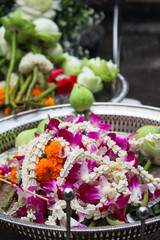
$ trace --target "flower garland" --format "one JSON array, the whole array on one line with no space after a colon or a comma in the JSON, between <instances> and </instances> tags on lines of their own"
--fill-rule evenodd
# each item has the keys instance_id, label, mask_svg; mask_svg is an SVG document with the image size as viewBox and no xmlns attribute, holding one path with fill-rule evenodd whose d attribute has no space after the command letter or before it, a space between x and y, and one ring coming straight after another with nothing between
<instances>
[{"instance_id":1,"label":"flower garland","mask_svg":"<svg viewBox=\"0 0 160 240\"><path fill-rule=\"evenodd\" d=\"M73 213L71 217L71 226L88 227L87 221L100 221L104 219L108 225L110 217L115 219L119 224L128 222L127 216L131 207L135 209L142 204L152 206L158 199L160 192L160 178L155 178L142 167L138 163L136 149L135 144L132 145L136 140L131 137L122 137L111 131L112 127L110 125L102 123L100 119L92 113L88 122L81 116L75 116L73 115L66 117L62 123L57 119L50 119L46 129L41 135L35 133L35 138L25 145L19 146L17 150L19 152L13 158L6 163L6 158L2 161L0 169L1 181L8 179L15 182L20 175L23 183L15 185L18 196L17 202L9 213L13 212L23 219L30 221L52 225L58 225L65 226L66 222L66 212L65 214L66 203L63 199L62 194L63 190L67 187L72 187L75 192L75 198L71 201L71 206ZM159 135L154 134L154 136L148 136L147 139L159 139ZM147 190L148 198L147 203L145 193Z\"/></svg>"}]
</instances>

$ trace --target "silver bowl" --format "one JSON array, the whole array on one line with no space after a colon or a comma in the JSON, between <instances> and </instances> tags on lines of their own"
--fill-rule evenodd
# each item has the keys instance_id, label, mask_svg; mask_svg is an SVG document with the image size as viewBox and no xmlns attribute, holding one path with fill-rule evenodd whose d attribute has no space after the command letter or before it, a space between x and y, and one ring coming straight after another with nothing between
<instances>
[{"instance_id":1,"label":"silver bowl","mask_svg":"<svg viewBox=\"0 0 160 240\"><path fill-rule=\"evenodd\" d=\"M159 108L144 106L126 105L118 103L95 103L90 110L101 118L103 122L107 123L112 125L114 131L129 133L135 132L138 128L144 125L160 125L160 110ZM62 105L33 110L17 114L17 115L7 117L0 119L0 153L8 150L14 147L15 138L20 131L27 129L34 128L41 120L47 118L49 114L52 117L58 117L63 119L67 115L75 113L68 103L64 105ZM82 239L91 240L95 239L100 240L104 239L107 240L116 239L114 240L139 239L141 232L141 222L137 220L137 222L114 226L100 226L88 228L72 228L70 238L73 239ZM66 229L63 227L55 227L41 224L31 223L15 218L6 215L0 212L0 225L10 230L34 239L53 240L61 240L66 238ZM148 218L145 225L145 235L158 231L160 228L160 216ZM1 200L3 193L1 190L0 195L0 205L2 204Z\"/></svg>"}]
</instances>

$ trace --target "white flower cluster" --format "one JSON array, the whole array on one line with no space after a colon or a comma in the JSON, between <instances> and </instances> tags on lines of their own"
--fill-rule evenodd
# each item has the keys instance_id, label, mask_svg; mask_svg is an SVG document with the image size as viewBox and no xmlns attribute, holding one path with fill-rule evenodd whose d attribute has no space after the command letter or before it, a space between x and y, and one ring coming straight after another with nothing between
<instances>
[{"instance_id":1,"label":"white flower cluster","mask_svg":"<svg viewBox=\"0 0 160 240\"><path fill-rule=\"evenodd\" d=\"M19 64L19 71L23 74L27 74L33 71L34 66L37 65L40 71L44 73L48 73L47 72L52 70L54 66L53 63L50 62L44 55L40 54L34 54L31 52L27 53L24 57L23 56Z\"/></svg>"}]
</instances>

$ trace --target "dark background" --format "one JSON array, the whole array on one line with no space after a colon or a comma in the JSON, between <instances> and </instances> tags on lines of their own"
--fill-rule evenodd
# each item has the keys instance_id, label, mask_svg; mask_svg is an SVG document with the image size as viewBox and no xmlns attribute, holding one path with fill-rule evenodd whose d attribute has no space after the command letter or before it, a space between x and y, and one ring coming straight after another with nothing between
<instances>
[{"instance_id":1,"label":"dark background","mask_svg":"<svg viewBox=\"0 0 160 240\"><path fill-rule=\"evenodd\" d=\"M121 56L120 59L120 72L127 80L129 84L129 92L126 98L131 98L139 100L143 104L151 106L160 107L160 35L160 1L154 0L139 1L133 0L128 1L120 1L120 24L119 31ZM95 48L91 50L93 56L99 56L108 60L113 58L112 49L112 31L113 9L113 0L109 1L105 0L88 0L88 3L97 10L104 10L106 17L102 25L103 28L99 30L101 37ZM31 238L24 237L0 228L0 240L31 240ZM157 233L152 234L147 238L150 240L160 240L160 231Z\"/></svg>"},{"instance_id":2,"label":"dark background","mask_svg":"<svg viewBox=\"0 0 160 240\"><path fill-rule=\"evenodd\" d=\"M119 1L119 26L120 58L120 72L127 80L129 84L129 92L126 98L133 98L139 100L142 104L152 106L160 107L160 0L127 0L125 1ZM108 60L113 59L112 48L112 34L113 12L113 1L101 0L89 0L88 2L97 9L105 11L106 17L103 23L103 28L104 32L102 37L96 48L92 50L93 56L99 56Z\"/></svg>"}]
</instances>

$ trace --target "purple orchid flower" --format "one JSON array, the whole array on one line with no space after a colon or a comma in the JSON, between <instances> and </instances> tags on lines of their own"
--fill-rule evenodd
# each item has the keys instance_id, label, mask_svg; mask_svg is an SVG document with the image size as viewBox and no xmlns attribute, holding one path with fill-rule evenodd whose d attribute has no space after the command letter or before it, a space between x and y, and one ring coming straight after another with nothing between
<instances>
[{"instance_id":1,"label":"purple orchid flower","mask_svg":"<svg viewBox=\"0 0 160 240\"><path fill-rule=\"evenodd\" d=\"M116 133L108 133L107 135L114 141L115 141L118 146L123 150L128 150L129 148L128 137L121 137L116 135Z\"/></svg>"},{"instance_id":2,"label":"purple orchid flower","mask_svg":"<svg viewBox=\"0 0 160 240\"><path fill-rule=\"evenodd\" d=\"M68 182L69 182L74 185L75 184L80 181L80 174L78 172L80 168L80 164L79 163L75 163L71 169L67 177Z\"/></svg>"},{"instance_id":3,"label":"purple orchid flower","mask_svg":"<svg viewBox=\"0 0 160 240\"><path fill-rule=\"evenodd\" d=\"M0 167L0 170L3 172L1 173L4 177L4 175L9 173L12 169L11 167L3 166L4 167Z\"/></svg>"},{"instance_id":4,"label":"purple orchid flower","mask_svg":"<svg viewBox=\"0 0 160 240\"><path fill-rule=\"evenodd\" d=\"M97 165L96 161L92 161L88 159L86 159L86 161L88 165L88 169L91 170L91 173L95 167L98 167L98 163Z\"/></svg>"},{"instance_id":5,"label":"purple orchid flower","mask_svg":"<svg viewBox=\"0 0 160 240\"><path fill-rule=\"evenodd\" d=\"M69 116L65 117L64 122L72 122L78 117L75 115L67 115Z\"/></svg>"},{"instance_id":6,"label":"purple orchid flower","mask_svg":"<svg viewBox=\"0 0 160 240\"><path fill-rule=\"evenodd\" d=\"M52 118L49 117L51 116L48 116L49 120L50 120L47 126L47 130L52 131L50 130L57 132L58 131L58 127L60 123L58 119Z\"/></svg>"},{"instance_id":7,"label":"purple orchid flower","mask_svg":"<svg viewBox=\"0 0 160 240\"><path fill-rule=\"evenodd\" d=\"M99 132L95 132L91 131L93 132L89 132L87 133L87 137L88 137L95 140L99 140L99 137L100 133Z\"/></svg>"},{"instance_id":8,"label":"purple orchid flower","mask_svg":"<svg viewBox=\"0 0 160 240\"><path fill-rule=\"evenodd\" d=\"M77 197L81 200L85 202L91 202L89 201L99 200L100 196L100 192L99 192L98 188L97 188L86 183L82 183L79 188L77 193Z\"/></svg>"},{"instance_id":9,"label":"purple orchid flower","mask_svg":"<svg viewBox=\"0 0 160 240\"><path fill-rule=\"evenodd\" d=\"M46 215L47 211L47 202L45 200L37 198L33 196L32 196L27 199L27 206L25 207L21 207L17 210L17 214L20 216L27 216L27 211L29 211L31 209L36 212L36 222L41 224L44 223L44 215Z\"/></svg>"},{"instance_id":10,"label":"purple orchid flower","mask_svg":"<svg viewBox=\"0 0 160 240\"><path fill-rule=\"evenodd\" d=\"M82 122L80 123L84 122L84 117L82 116L80 116L76 119L75 124Z\"/></svg>"},{"instance_id":11,"label":"purple orchid flower","mask_svg":"<svg viewBox=\"0 0 160 240\"><path fill-rule=\"evenodd\" d=\"M93 123L93 126L100 128L102 130L111 130L112 128L112 126L108 124L102 123L101 124L102 120L100 118L93 113L91 113L90 116L90 120L89 120L92 125Z\"/></svg>"},{"instance_id":12,"label":"purple orchid flower","mask_svg":"<svg viewBox=\"0 0 160 240\"><path fill-rule=\"evenodd\" d=\"M137 195L142 195L143 191L147 189L148 189L148 184L144 184L140 185L140 182L136 174L135 173L128 183L130 191L136 196Z\"/></svg>"},{"instance_id":13,"label":"purple orchid flower","mask_svg":"<svg viewBox=\"0 0 160 240\"><path fill-rule=\"evenodd\" d=\"M82 134L78 132L74 135L72 133L65 129L60 129L58 133L58 137L62 137L68 142L69 142L71 147L74 148L77 146L79 146L79 147L84 149L84 147L82 143Z\"/></svg>"},{"instance_id":14,"label":"purple orchid flower","mask_svg":"<svg viewBox=\"0 0 160 240\"><path fill-rule=\"evenodd\" d=\"M129 151L128 154L128 155L124 160L124 161L132 163L130 164L136 168L138 167L138 161L136 155L137 154L133 151Z\"/></svg>"},{"instance_id":15,"label":"purple orchid flower","mask_svg":"<svg viewBox=\"0 0 160 240\"><path fill-rule=\"evenodd\" d=\"M101 212L106 211L110 214L111 213L115 215L116 215L116 216L119 221L123 221L126 222L126 221L121 211L119 210L122 209L127 205L130 198L130 194L128 195L127 195L123 197L124 196L119 196L115 202L110 202L105 205L104 206L99 208L99 209Z\"/></svg>"}]
</instances>

